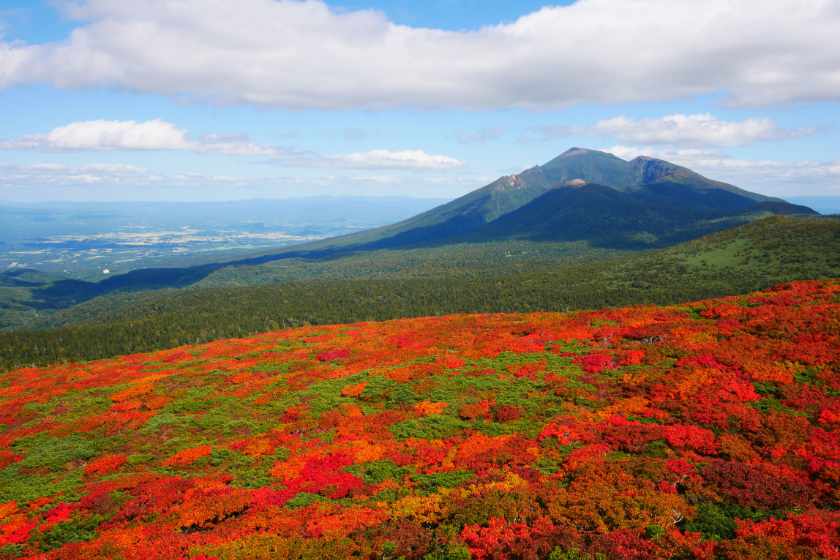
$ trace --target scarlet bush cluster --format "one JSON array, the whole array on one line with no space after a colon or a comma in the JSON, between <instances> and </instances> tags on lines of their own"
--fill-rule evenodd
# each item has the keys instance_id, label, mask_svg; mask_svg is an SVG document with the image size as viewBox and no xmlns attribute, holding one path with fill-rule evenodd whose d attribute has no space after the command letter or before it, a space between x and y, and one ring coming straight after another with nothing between
<instances>
[{"instance_id":1,"label":"scarlet bush cluster","mask_svg":"<svg viewBox=\"0 0 840 560\"><path fill-rule=\"evenodd\" d=\"M668 307L653 306L562 314L465 315L295 329L148 354L0 374L0 559L248 559L257 558L556 559L838 559L840 460L840 282L790 283L761 293Z\"/></svg>"}]
</instances>

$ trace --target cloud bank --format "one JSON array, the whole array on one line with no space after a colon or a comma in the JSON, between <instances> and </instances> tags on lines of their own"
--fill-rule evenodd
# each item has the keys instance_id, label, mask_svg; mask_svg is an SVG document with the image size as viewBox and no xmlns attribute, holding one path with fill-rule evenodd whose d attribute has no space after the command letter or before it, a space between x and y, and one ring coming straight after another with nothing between
<instances>
[{"instance_id":1,"label":"cloud bank","mask_svg":"<svg viewBox=\"0 0 840 560\"><path fill-rule=\"evenodd\" d=\"M288 150L277 147L262 145L251 142L245 137L231 137L212 135L192 140L187 132L166 121L156 119L142 122L98 120L74 122L54 129L48 133L28 135L18 139L0 141L0 150L83 151L140 151L151 150L180 151L237 156L259 156L291 166L306 167L330 167L432 170L450 169L463 165L461 161L445 155L430 154L422 150L398 150L380 149L336 155L321 155L313 153Z\"/></svg>"},{"instance_id":2,"label":"cloud bank","mask_svg":"<svg viewBox=\"0 0 840 560\"><path fill-rule=\"evenodd\" d=\"M723 146L741 146L764 140L775 140L800 136L811 132L806 130L787 130L779 128L770 118L752 118L739 121L723 121L707 113L705 114L672 114L660 118L632 119L621 116L599 121L593 128L593 132L609 135L623 142L650 144L665 144Z\"/></svg>"},{"instance_id":3,"label":"cloud bank","mask_svg":"<svg viewBox=\"0 0 840 560\"><path fill-rule=\"evenodd\" d=\"M733 104L754 105L806 100L840 100L840 76L836 53L840 51L840 4L835 0L628 0L581 0L569 6L543 8L513 22L472 31L449 31L397 25L376 11L334 11L321 1L263 0L147 0L139 4L120 0L80 0L67 9L80 22L66 41L38 44L0 43L0 87L36 83L65 87L110 87L182 97L293 108L498 107L555 107L577 102L619 102L669 99L723 92Z\"/></svg>"},{"instance_id":4,"label":"cloud bank","mask_svg":"<svg viewBox=\"0 0 840 560\"><path fill-rule=\"evenodd\" d=\"M462 171L455 172L403 173L397 170L388 170L372 173L363 168L349 169L341 173L326 172L311 174L263 174L256 176L234 176L191 170L176 172L162 172L133 164L117 163L69 164L47 162L24 164L0 163L0 193L6 201L74 200L190 200L293 197L321 195L334 196L403 196L445 198L451 196L453 188L466 192L479 185L489 183L493 178Z\"/></svg>"}]
</instances>

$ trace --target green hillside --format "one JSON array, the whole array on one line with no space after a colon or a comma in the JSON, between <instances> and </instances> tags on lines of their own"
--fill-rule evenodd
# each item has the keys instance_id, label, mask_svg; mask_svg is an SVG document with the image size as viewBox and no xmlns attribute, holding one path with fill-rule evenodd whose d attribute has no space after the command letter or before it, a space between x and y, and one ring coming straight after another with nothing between
<instances>
[{"instance_id":1,"label":"green hillside","mask_svg":"<svg viewBox=\"0 0 840 560\"><path fill-rule=\"evenodd\" d=\"M4 367L26 364L103 357L253 333L281 327L468 312L561 310L650 303L670 303L759 289L787 280L840 276L840 220L827 218L773 217L660 251L611 255L592 260L567 253L561 265L549 251L560 246L521 242L518 250L535 252L513 267L507 262L517 257L499 258L500 246L486 245L484 259L457 246L413 251L381 252L386 258L371 258L367 255L317 263L318 270L306 270L306 263L274 271L283 283L261 286L208 287L119 294L97 298L54 315L44 326L60 326L39 331L0 333L0 363ZM386 271L399 260L413 264ZM300 281L310 275L325 278Z\"/></svg>"}]
</instances>

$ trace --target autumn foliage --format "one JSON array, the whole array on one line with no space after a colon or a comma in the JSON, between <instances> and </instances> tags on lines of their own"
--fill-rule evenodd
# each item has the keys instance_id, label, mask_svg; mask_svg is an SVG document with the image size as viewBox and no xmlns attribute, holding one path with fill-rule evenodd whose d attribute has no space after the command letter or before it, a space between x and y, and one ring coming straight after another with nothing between
<instances>
[{"instance_id":1,"label":"autumn foliage","mask_svg":"<svg viewBox=\"0 0 840 560\"><path fill-rule=\"evenodd\" d=\"M285 330L247 338L86 363L0 373L0 559L251 559L255 558L512 559L840 559L840 493L840 282L790 283L765 292L668 307L653 306L560 314L463 315Z\"/></svg>"}]
</instances>

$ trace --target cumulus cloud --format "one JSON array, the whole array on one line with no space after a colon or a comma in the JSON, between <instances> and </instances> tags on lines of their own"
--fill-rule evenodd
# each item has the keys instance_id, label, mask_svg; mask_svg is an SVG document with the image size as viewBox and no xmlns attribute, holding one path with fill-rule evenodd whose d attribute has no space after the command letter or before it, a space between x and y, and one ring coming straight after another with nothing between
<instances>
[{"instance_id":1,"label":"cumulus cloud","mask_svg":"<svg viewBox=\"0 0 840 560\"><path fill-rule=\"evenodd\" d=\"M324 155L285 149L253 143L243 136L208 135L194 140L183 130L168 122L156 119L142 122L98 120L77 122L56 128L45 134L28 135L18 139L0 141L0 149L9 150L88 151L131 150L171 150L235 156L256 156L292 166L309 167L393 168L422 170L447 169L461 166L462 162L450 156L431 154L419 149L409 150L380 149L337 155Z\"/></svg>"},{"instance_id":2,"label":"cumulus cloud","mask_svg":"<svg viewBox=\"0 0 840 560\"><path fill-rule=\"evenodd\" d=\"M568 6L546 7L508 23L465 31L418 28L392 23L381 12L334 10L321 1L265 0L214 1L200 0L148 0L140 4L116 0L78 0L70 11L80 22L68 39L60 42L29 44L0 43L0 87L29 83L46 83L61 87L117 87L144 92L296 108L389 107L551 107L577 102L616 102L665 99L724 92L737 105L840 98L840 80L836 54L840 49L840 10L835 0L638 0L632 1L580 0Z\"/></svg>"},{"instance_id":3,"label":"cumulus cloud","mask_svg":"<svg viewBox=\"0 0 840 560\"><path fill-rule=\"evenodd\" d=\"M0 141L0 149L13 150L33 149L38 150L77 150L81 151L96 150L179 150L237 155L253 155L272 156L278 154L278 149L254 144L243 138L230 138L215 136L209 136L199 140L191 140L185 131L168 122L156 119L142 122L131 121L97 120L76 122L58 127L45 134L35 134L12 140Z\"/></svg>"},{"instance_id":4,"label":"cumulus cloud","mask_svg":"<svg viewBox=\"0 0 840 560\"><path fill-rule=\"evenodd\" d=\"M599 121L593 128L593 132L610 135L622 142L650 144L670 144L724 146L740 146L763 140L772 140L799 136L812 132L805 130L787 130L779 128L770 118L751 118L739 121L723 121L710 114L704 114L673 114L658 118L634 119L621 116Z\"/></svg>"},{"instance_id":5,"label":"cumulus cloud","mask_svg":"<svg viewBox=\"0 0 840 560\"><path fill-rule=\"evenodd\" d=\"M691 148L683 148L671 146L636 146L616 145L603 150L625 159L632 159L638 156L648 156L663 159L689 168L716 180L722 180L753 191L779 196L796 196L808 194L840 195L840 161L782 160L738 158L715 149Z\"/></svg>"},{"instance_id":6,"label":"cumulus cloud","mask_svg":"<svg viewBox=\"0 0 840 560\"><path fill-rule=\"evenodd\" d=\"M47 146L57 149L83 150L90 149L163 150L170 149L184 149L191 147L184 132L169 123L159 120L143 122L95 120L97 121L78 122L57 128L48 133L42 140Z\"/></svg>"}]
</instances>

